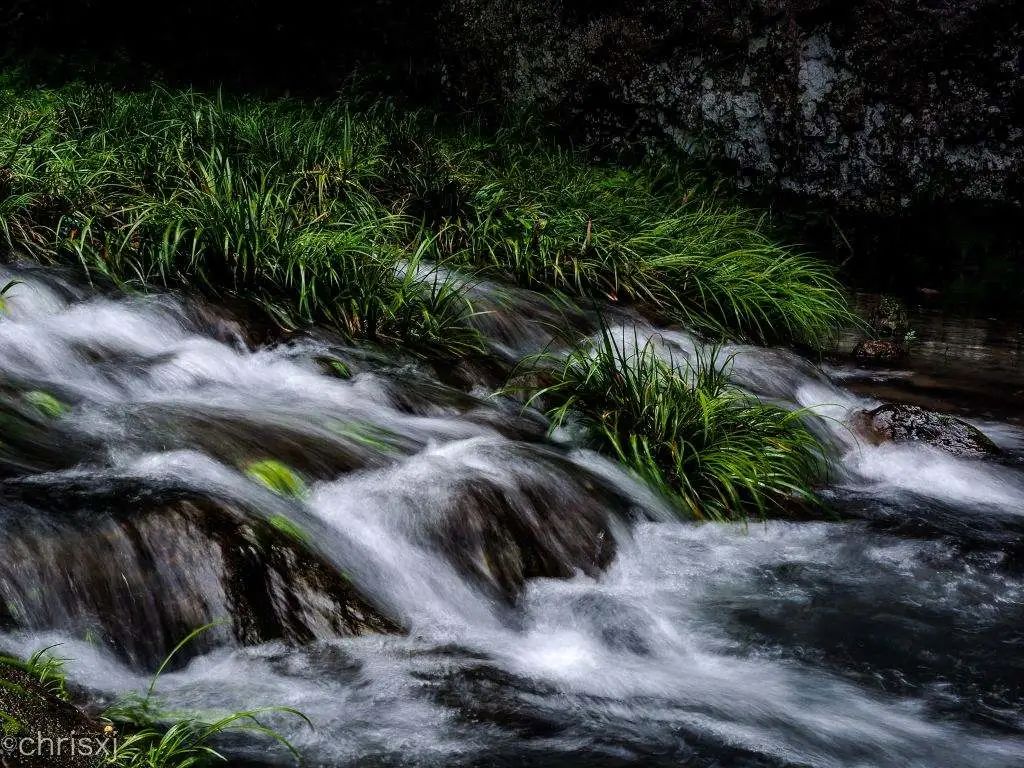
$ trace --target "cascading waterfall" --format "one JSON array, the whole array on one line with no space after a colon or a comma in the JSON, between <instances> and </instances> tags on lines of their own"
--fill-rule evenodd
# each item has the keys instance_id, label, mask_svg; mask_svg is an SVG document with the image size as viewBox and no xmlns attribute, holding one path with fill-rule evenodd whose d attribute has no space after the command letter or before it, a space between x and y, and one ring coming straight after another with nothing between
<instances>
[{"instance_id":1,"label":"cascading waterfall","mask_svg":"<svg viewBox=\"0 0 1024 768\"><path fill-rule=\"evenodd\" d=\"M1024 755L1024 673L1005 655L1024 641L1024 580L1015 564L1024 521L1024 476L1018 463L959 459L923 445L869 445L849 427L850 413L877 405L790 352L742 346L723 348L736 382L764 399L809 412L837 458L828 498L845 522L696 525L677 522L661 501L612 462L546 435L546 423L477 383L470 394L443 384L428 366L312 334L270 346L253 345L238 326L210 311L169 298L107 298L66 283L51 273L27 271L0 325L0 553L0 645L23 654L59 641L77 682L102 699L143 687L154 665L189 629L221 617L229 620L199 640L188 663L160 683L169 706L207 711L274 703L303 710L317 728L279 723L310 765L613 765L1012 766ZM552 342L565 318L546 312L529 292L473 285L482 325L501 353L517 358ZM622 344L652 342L672 361L695 354L697 339L620 313ZM293 467L309 486L297 499L273 493L246 473L253 459L275 459ZM289 756L238 742L230 751L246 764L288 764ZM1013 452L1020 434L1003 424L989 432ZM593 320L580 313L568 321L583 328ZM328 361L352 375L332 377Z\"/></svg>"}]
</instances>

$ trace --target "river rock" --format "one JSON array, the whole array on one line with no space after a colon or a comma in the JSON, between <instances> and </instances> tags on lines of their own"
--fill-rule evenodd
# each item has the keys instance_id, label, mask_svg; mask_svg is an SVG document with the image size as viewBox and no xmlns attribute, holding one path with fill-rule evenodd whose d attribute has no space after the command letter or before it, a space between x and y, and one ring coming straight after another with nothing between
<instances>
[{"instance_id":1,"label":"river rock","mask_svg":"<svg viewBox=\"0 0 1024 768\"><path fill-rule=\"evenodd\" d=\"M100 640L137 668L151 671L184 636L207 623L228 619L230 623L206 633L188 649L191 654L219 644L251 645L277 639L299 644L314 639L398 630L396 625L381 614L340 571L304 545L299 527L273 524L228 503L195 497L173 501L141 502L138 489L124 491L125 509L112 508L118 502L99 496L86 505L64 493L65 508L59 520L45 515L32 504L13 500L7 488L1 523L6 534L0 545L0 627L7 629L70 631Z\"/></svg>"},{"instance_id":2,"label":"river rock","mask_svg":"<svg viewBox=\"0 0 1024 768\"><path fill-rule=\"evenodd\" d=\"M905 348L896 341L888 339L870 339L859 342L853 350L853 356L860 361L892 362L898 360L905 355Z\"/></svg>"},{"instance_id":3,"label":"river rock","mask_svg":"<svg viewBox=\"0 0 1024 768\"><path fill-rule=\"evenodd\" d=\"M48 413L33 404L26 393L0 387L0 478L65 469L96 456L101 449L97 441L72 429L55 412ZM57 399L52 400L56 407L67 407Z\"/></svg>"},{"instance_id":4,"label":"river rock","mask_svg":"<svg viewBox=\"0 0 1024 768\"><path fill-rule=\"evenodd\" d=\"M887 404L872 410L861 410L854 416L856 430L873 444L914 442L924 443L961 457L983 457L1000 453L999 448L979 430L966 422L948 415L931 412L917 406L904 404Z\"/></svg>"},{"instance_id":5,"label":"river rock","mask_svg":"<svg viewBox=\"0 0 1024 768\"><path fill-rule=\"evenodd\" d=\"M530 578L570 578L581 573L597 577L614 557L620 537L627 536L630 524L645 514L644 508L612 479L573 460L558 448L492 437L464 441L414 456L390 468L359 476L320 490L310 504L322 510L350 509L355 515L365 515L403 546L410 544L418 562L436 562L438 580L433 589L443 592L449 585L447 570L498 604L514 605L520 599Z\"/></svg>"},{"instance_id":6,"label":"river rock","mask_svg":"<svg viewBox=\"0 0 1024 768\"><path fill-rule=\"evenodd\" d=\"M522 487L513 497L494 485L467 485L458 491L449 512L433 533L434 540L447 554L459 570L498 597L511 603L519 597L527 578L568 578L578 571L595 577L610 563L616 551L615 540L609 527L609 519L596 496L582 494L564 507L557 496L546 495L543 488Z\"/></svg>"},{"instance_id":7,"label":"river rock","mask_svg":"<svg viewBox=\"0 0 1024 768\"><path fill-rule=\"evenodd\" d=\"M416 527L466 577L499 600L515 603L529 578L567 578L579 573L597 577L617 552L616 530L623 530L633 514L631 502L606 481L554 453L520 443L480 449L481 455L494 450L496 464L515 468L502 478L477 474L447 488L442 503L417 503Z\"/></svg>"}]
</instances>

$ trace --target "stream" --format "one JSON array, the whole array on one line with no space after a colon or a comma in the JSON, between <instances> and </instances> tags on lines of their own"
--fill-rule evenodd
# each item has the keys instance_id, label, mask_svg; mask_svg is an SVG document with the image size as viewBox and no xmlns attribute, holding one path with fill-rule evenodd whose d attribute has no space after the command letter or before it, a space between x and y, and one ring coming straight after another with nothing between
<instances>
[{"instance_id":1,"label":"stream","mask_svg":"<svg viewBox=\"0 0 1024 768\"><path fill-rule=\"evenodd\" d=\"M105 296L53 272L27 267L0 277L20 279L0 327L0 648L24 655L59 642L75 685L98 703L144 688L160 660L192 629L219 619L159 682L161 700L169 709L214 712L271 705L294 707L311 718L313 729L286 715L267 715L312 766L1020 766L1024 764L1024 437L1020 422L1019 338L973 365L953 340L938 349L924 332L920 371L915 360L870 372L837 362L819 367L783 349L726 347L737 383L766 400L805 409L835 458L823 520L700 525L678 522L662 502L616 465L547 430L544 418L499 395L486 371L448 371L315 332L263 345L227 314L183 298ZM1000 458L964 459L918 444L867 444L848 427L852 413L897 398L954 413L978 426L1005 451ZM530 292L480 282L470 288L496 353L514 359L559 342L559 329L587 326L594 318L553 309ZM650 340L669 356L691 356L699 343L681 329L660 329L622 311L613 318L624 345ZM299 500L273 493L245 472L252 459L278 459L302 475L309 489ZM290 766L285 749L235 736L224 745L235 766Z\"/></svg>"}]
</instances>

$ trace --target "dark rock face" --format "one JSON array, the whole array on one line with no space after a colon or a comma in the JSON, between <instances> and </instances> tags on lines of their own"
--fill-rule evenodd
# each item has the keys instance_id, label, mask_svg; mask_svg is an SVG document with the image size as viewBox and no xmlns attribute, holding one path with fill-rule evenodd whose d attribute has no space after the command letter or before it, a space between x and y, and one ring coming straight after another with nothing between
<instances>
[{"instance_id":1,"label":"dark rock face","mask_svg":"<svg viewBox=\"0 0 1024 768\"><path fill-rule=\"evenodd\" d=\"M943 450L955 456L982 457L1000 453L998 447L979 430L969 424L953 417L928 411L917 406L901 404L887 404L870 411L860 411L855 417L855 426L867 439L876 444L884 442L921 442Z\"/></svg>"},{"instance_id":2,"label":"dark rock face","mask_svg":"<svg viewBox=\"0 0 1024 768\"><path fill-rule=\"evenodd\" d=\"M269 0L167 4L142 18L128 1L17 0L0 12L0 41L21 60L25 53L52 51L42 58L52 66L75 53L108 59L121 50L131 65L114 67L122 76L250 85L299 91L330 92L355 72L398 94L452 96L459 105L480 99L541 109L582 138L628 146L665 140L707 157L732 159L743 183L854 211L886 213L937 201L1020 205L1024 194L1024 39L1019 0L642 0L632 3L572 0L435 0L283 5Z\"/></svg>"},{"instance_id":3,"label":"dark rock face","mask_svg":"<svg viewBox=\"0 0 1024 768\"><path fill-rule=\"evenodd\" d=\"M744 183L792 191L802 197L859 210L890 211L926 199L1021 202L1024 141L1024 18L1016 0L875 0L851 3L834 0L647 0L628 4L538 0L450 0L445 23L453 58L447 72L457 91L542 107L587 139L625 143L667 139L692 151L734 160Z\"/></svg>"}]
</instances>

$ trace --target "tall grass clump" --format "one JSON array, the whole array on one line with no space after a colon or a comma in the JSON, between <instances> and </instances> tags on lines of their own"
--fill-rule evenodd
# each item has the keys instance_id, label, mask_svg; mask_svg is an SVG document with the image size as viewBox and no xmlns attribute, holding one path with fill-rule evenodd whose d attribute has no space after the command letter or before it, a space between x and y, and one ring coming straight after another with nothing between
<instances>
[{"instance_id":1,"label":"tall grass clump","mask_svg":"<svg viewBox=\"0 0 1024 768\"><path fill-rule=\"evenodd\" d=\"M826 346L849 315L844 291L828 265L783 246L772 237L765 218L740 207L696 175L667 162L652 161L629 169L588 161L584 154L521 138L522 131L507 128L489 145L470 135L459 145L434 148L430 168L441 168L445 186L440 223L448 229L445 241L460 258L537 288L555 288L589 300L640 305L668 319L717 336L740 336L763 342L795 342L814 348Z\"/></svg>"},{"instance_id":2,"label":"tall grass clump","mask_svg":"<svg viewBox=\"0 0 1024 768\"><path fill-rule=\"evenodd\" d=\"M272 729L265 726L259 721L262 712L238 712L210 723L194 720L180 720L166 729L147 728L132 733L117 743L117 751L104 762L112 768L198 768L227 763L227 759L211 745L212 741L225 733L242 731L269 738L285 745L291 750L298 764L298 756L290 745Z\"/></svg>"},{"instance_id":3,"label":"tall grass clump","mask_svg":"<svg viewBox=\"0 0 1024 768\"><path fill-rule=\"evenodd\" d=\"M814 485L822 480L825 467L821 446L802 421L803 414L763 403L729 383L727 361L720 361L714 351L699 352L684 362L660 356L653 342L626 344L626 340L606 328L598 338L581 345L554 367L545 367L540 374L550 380L533 398L548 403L553 426L575 425L593 447L614 457L673 502L684 515L703 520L735 519L816 504Z\"/></svg>"},{"instance_id":4,"label":"tall grass clump","mask_svg":"<svg viewBox=\"0 0 1024 768\"><path fill-rule=\"evenodd\" d=\"M91 279L108 281L129 290L186 286L218 297L232 296L259 305L281 324L327 323L355 337L449 355L482 351L466 289L472 276L459 280L435 253L431 232L421 232L372 193L385 167L383 122L372 109L355 118L343 104L320 105L233 99L157 89L147 93L118 94L99 88L71 86L61 90L12 93L0 115L6 122L0 131L0 231L9 246L39 259L76 264Z\"/></svg>"},{"instance_id":5,"label":"tall grass clump","mask_svg":"<svg viewBox=\"0 0 1024 768\"><path fill-rule=\"evenodd\" d=\"M312 723L301 713L289 707L273 707L236 712L207 719L196 715L171 712L162 706L156 696L156 685L177 654L200 635L217 625L210 624L193 631L173 649L153 676L144 695L129 695L106 709L100 721L93 724L97 732L103 729L106 750L94 764L120 768L199 768L227 763L226 759L213 745L218 739L230 734L241 734L278 744L288 751L298 764L300 760L297 751L281 734L263 722L265 716L274 714L294 717L308 725ZM29 676L39 689L34 691L9 680L0 679L0 688L26 699L49 698L70 702L66 679L65 660L52 655L53 646L38 651L26 660L0 656L0 665L14 668ZM6 712L0 712L0 721L8 734L19 734L27 726ZM91 734L87 728L76 733L84 740ZM69 742L76 732L63 736ZM57 718L58 724L66 718L64 713Z\"/></svg>"},{"instance_id":6,"label":"tall grass clump","mask_svg":"<svg viewBox=\"0 0 1024 768\"><path fill-rule=\"evenodd\" d=\"M327 104L235 97L161 88L127 94L98 86L71 85L45 91L9 83L0 94L0 237L12 249L39 259L76 265L90 277L131 289L186 287L255 302L282 323L326 323L356 337L458 355L482 349L467 288L478 274L591 301L630 304L713 335L823 346L846 315L843 293L827 266L776 243L762 218L736 205L701 179L664 161L620 168L538 138L538 129L512 122L491 132L467 123L445 124L432 116L350 98Z\"/></svg>"}]
</instances>

